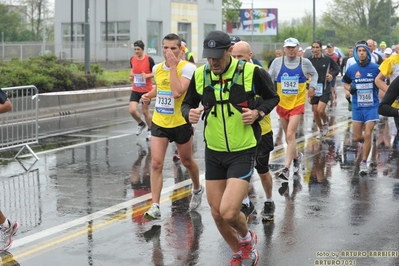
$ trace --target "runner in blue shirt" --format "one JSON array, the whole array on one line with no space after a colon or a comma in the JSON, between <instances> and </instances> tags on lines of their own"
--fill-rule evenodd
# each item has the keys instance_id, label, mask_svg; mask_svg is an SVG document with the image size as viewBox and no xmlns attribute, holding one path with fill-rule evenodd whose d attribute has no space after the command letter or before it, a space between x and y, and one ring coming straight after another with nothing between
<instances>
[{"instance_id":1,"label":"runner in blue shirt","mask_svg":"<svg viewBox=\"0 0 399 266\"><path fill-rule=\"evenodd\" d=\"M367 159L370 153L371 148L372 134L376 122L379 121L378 106L379 106L378 89L374 82L374 80L379 73L379 65L371 62L371 53L367 45L363 44L357 44L354 50L354 57L357 63L349 67L342 79L345 90L349 91L352 95L352 126L354 141L364 142L363 149L362 160L359 167L359 174L364 175L368 173ZM364 134L362 133L363 125L365 125Z\"/></svg>"}]
</instances>

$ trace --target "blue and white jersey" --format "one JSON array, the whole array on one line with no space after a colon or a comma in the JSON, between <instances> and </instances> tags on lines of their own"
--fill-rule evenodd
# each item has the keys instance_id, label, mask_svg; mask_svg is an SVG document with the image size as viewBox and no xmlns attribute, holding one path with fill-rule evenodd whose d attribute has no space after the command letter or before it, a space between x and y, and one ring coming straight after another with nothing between
<instances>
[{"instance_id":1,"label":"blue and white jersey","mask_svg":"<svg viewBox=\"0 0 399 266\"><path fill-rule=\"evenodd\" d=\"M378 109L379 102L378 89L374 82L375 79L379 73L379 65L374 63L370 63L366 66L361 66L358 64L353 65L348 68L345 75L351 79L352 83L352 87L356 87L357 91L356 93L352 95L352 108L377 107ZM345 83L347 80L342 79Z\"/></svg>"}]
</instances>

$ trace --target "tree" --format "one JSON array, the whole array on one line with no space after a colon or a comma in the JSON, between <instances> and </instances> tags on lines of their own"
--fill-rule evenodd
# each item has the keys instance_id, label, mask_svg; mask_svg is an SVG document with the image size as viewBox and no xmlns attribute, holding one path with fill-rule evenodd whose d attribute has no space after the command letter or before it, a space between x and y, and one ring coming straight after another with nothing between
<instances>
[{"instance_id":1,"label":"tree","mask_svg":"<svg viewBox=\"0 0 399 266\"><path fill-rule=\"evenodd\" d=\"M228 21L237 21L239 16L239 11L241 7L242 4L240 0L222 0L222 12L223 24L224 24Z\"/></svg>"},{"instance_id":2,"label":"tree","mask_svg":"<svg viewBox=\"0 0 399 266\"><path fill-rule=\"evenodd\" d=\"M398 23L399 19L395 14L396 10L399 6L391 0L355 0L351 1L343 0L333 0L333 4L328 4L328 11L323 14L323 23L328 29L336 31L336 40L333 42L340 43L354 44L358 40L371 38L380 41L384 40L390 42L386 38L391 36L391 33Z\"/></svg>"},{"instance_id":3,"label":"tree","mask_svg":"<svg viewBox=\"0 0 399 266\"><path fill-rule=\"evenodd\" d=\"M6 5L0 4L0 32L3 33L5 43L6 42L26 41L27 40L23 37L29 33L23 32L25 33L21 34L24 30L24 28L21 22L21 15L8 6Z\"/></svg>"},{"instance_id":4,"label":"tree","mask_svg":"<svg viewBox=\"0 0 399 266\"><path fill-rule=\"evenodd\" d=\"M37 41L42 40L43 36L43 28L45 25L44 21L45 15L51 14L50 9L50 5L49 0L16 0L19 5L20 12L26 15L28 21L27 25L29 29L33 32L34 39L32 40ZM49 30L46 28L46 35Z\"/></svg>"}]
</instances>

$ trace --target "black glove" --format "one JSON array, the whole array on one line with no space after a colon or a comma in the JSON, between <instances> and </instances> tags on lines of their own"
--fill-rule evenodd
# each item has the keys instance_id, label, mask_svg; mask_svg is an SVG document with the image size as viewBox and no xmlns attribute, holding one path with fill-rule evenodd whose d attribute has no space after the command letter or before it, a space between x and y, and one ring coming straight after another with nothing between
<instances>
[{"instance_id":1,"label":"black glove","mask_svg":"<svg viewBox=\"0 0 399 266\"><path fill-rule=\"evenodd\" d=\"M351 87L350 92L351 95L355 94L357 91L358 90L354 87Z\"/></svg>"}]
</instances>

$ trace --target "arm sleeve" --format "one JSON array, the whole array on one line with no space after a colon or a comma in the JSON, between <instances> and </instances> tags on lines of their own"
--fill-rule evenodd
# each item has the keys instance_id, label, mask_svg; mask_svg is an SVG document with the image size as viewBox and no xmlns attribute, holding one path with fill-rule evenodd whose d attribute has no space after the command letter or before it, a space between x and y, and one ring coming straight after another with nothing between
<instances>
[{"instance_id":1,"label":"arm sleeve","mask_svg":"<svg viewBox=\"0 0 399 266\"><path fill-rule=\"evenodd\" d=\"M331 58L330 62L331 60L330 67L334 70L331 73L332 76L335 77L339 74L341 69L340 68L338 64Z\"/></svg>"},{"instance_id":2,"label":"arm sleeve","mask_svg":"<svg viewBox=\"0 0 399 266\"><path fill-rule=\"evenodd\" d=\"M185 97L182 103L181 110L183 116L188 123L189 121L189 115L190 109L198 107L201 100L201 95L198 94L196 89L195 76L195 72L193 76L193 77L190 81Z\"/></svg>"},{"instance_id":3,"label":"arm sleeve","mask_svg":"<svg viewBox=\"0 0 399 266\"><path fill-rule=\"evenodd\" d=\"M155 65L155 63L152 57L149 57L150 70L152 73L152 70Z\"/></svg>"},{"instance_id":4,"label":"arm sleeve","mask_svg":"<svg viewBox=\"0 0 399 266\"><path fill-rule=\"evenodd\" d=\"M394 101L398 98L399 94L399 80L397 77L390 85L384 96L381 101L378 109L378 113L381 115L391 117L395 117L399 116L398 111L398 109L391 106Z\"/></svg>"},{"instance_id":5,"label":"arm sleeve","mask_svg":"<svg viewBox=\"0 0 399 266\"><path fill-rule=\"evenodd\" d=\"M345 83L350 84L352 83L351 75L350 72L351 74L351 69L353 68L349 67L347 68L346 69L344 76L343 76L341 81Z\"/></svg>"},{"instance_id":6,"label":"arm sleeve","mask_svg":"<svg viewBox=\"0 0 399 266\"><path fill-rule=\"evenodd\" d=\"M189 63L185 65L182 70L182 75L180 76L186 77L186 78L191 80L196 69L196 65Z\"/></svg>"},{"instance_id":7,"label":"arm sleeve","mask_svg":"<svg viewBox=\"0 0 399 266\"><path fill-rule=\"evenodd\" d=\"M278 57L280 58L275 58L272 62L269 68L268 72L273 82L274 82L278 74L280 64L281 64L282 57Z\"/></svg>"},{"instance_id":8,"label":"arm sleeve","mask_svg":"<svg viewBox=\"0 0 399 266\"><path fill-rule=\"evenodd\" d=\"M263 101L259 101L259 104L256 109L261 110L266 114L269 114L275 107L279 102L279 97L274 86L274 84L269 74L262 68L257 67L254 70L253 83L255 87L255 93L261 96L262 100Z\"/></svg>"},{"instance_id":9,"label":"arm sleeve","mask_svg":"<svg viewBox=\"0 0 399 266\"><path fill-rule=\"evenodd\" d=\"M318 77L318 73L309 59L305 58L303 58L303 69L305 74L311 74L309 87L317 88Z\"/></svg>"}]
</instances>

